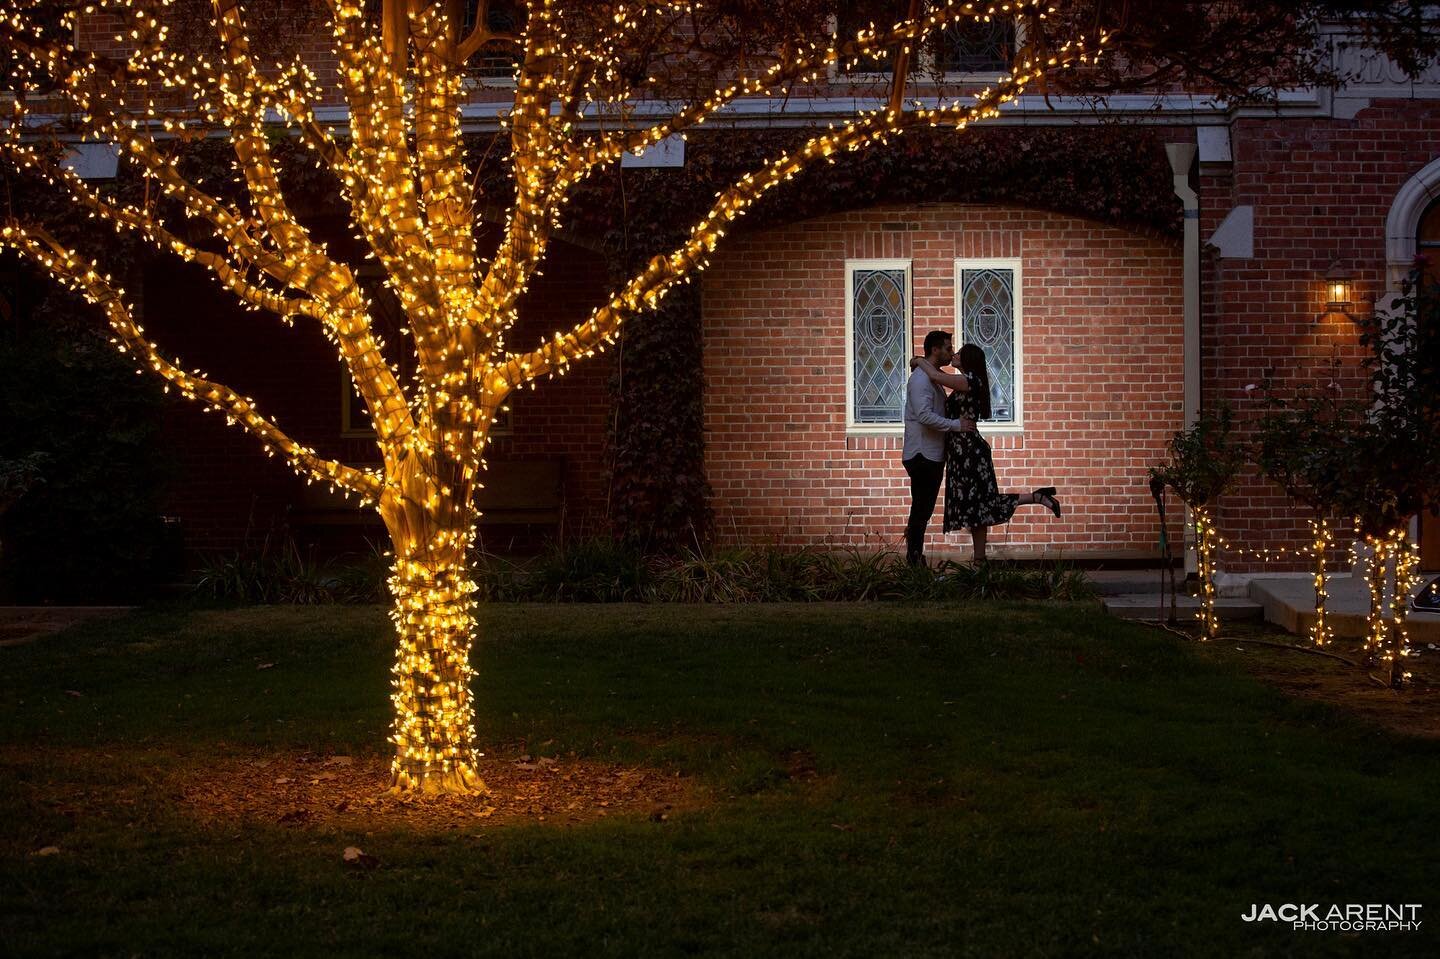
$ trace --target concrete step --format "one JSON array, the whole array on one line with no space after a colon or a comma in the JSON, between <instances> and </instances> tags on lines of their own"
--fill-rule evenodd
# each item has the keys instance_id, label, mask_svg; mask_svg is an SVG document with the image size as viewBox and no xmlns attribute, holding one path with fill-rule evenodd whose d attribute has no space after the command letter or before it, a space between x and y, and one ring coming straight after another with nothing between
<instances>
[{"instance_id":1,"label":"concrete step","mask_svg":"<svg viewBox=\"0 0 1440 959\"><path fill-rule=\"evenodd\" d=\"M1157 569L1135 569L1133 570L1088 570L1083 573L1099 596L1118 596L1130 594L1159 594L1162 590L1162 578L1161 571ZM1176 578L1177 583L1183 582L1185 574L1177 569Z\"/></svg>"},{"instance_id":2,"label":"concrete step","mask_svg":"<svg viewBox=\"0 0 1440 959\"><path fill-rule=\"evenodd\" d=\"M1110 614L1121 618L1144 621L1163 621L1169 614L1168 599L1161 610L1161 595L1158 591L1153 593L1131 593L1101 597L1104 607ZM1216 615L1223 621L1258 620L1263 616L1263 606L1252 599L1223 597L1216 601ZM1198 598L1181 594L1177 596L1176 606L1178 619L1184 622L1192 621L1201 605Z\"/></svg>"},{"instance_id":3,"label":"concrete step","mask_svg":"<svg viewBox=\"0 0 1440 959\"><path fill-rule=\"evenodd\" d=\"M1266 579L1253 580L1249 588L1250 596L1263 607L1265 620L1297 635L1307 632L1314 621L1314 587L1308 579ZM1361 638L1365 636L1369 599L1368 586L1361 580L1346 574L1327 577L1327 621L1339 638ZM1410 611L1407 618L1406 629L1412 644L1440 643L1440 613Z\"/></svg>"}]
</instances>

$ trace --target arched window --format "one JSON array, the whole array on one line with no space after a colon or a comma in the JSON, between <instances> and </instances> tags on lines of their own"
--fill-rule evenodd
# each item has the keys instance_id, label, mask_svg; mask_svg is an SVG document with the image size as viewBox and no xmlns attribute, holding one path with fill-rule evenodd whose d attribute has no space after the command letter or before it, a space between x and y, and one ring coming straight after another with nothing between
<instances>
[{"instance_id":1,"label":"arched window","mask_svg":"<svg viewBox=\"0 0 1440 959\"><path fill-rule=\"evenodd\" d=\"M1440 199L1430 203L1421 216L1416 234L1416 253L1427 258L1426 277L1432 282L1440 282ZM1421 557L1421 569L1429 571L1440 570L1440 518L1428 510L1423 510L1420 515L1419 534Z\"/></svg>"},{"instance_id":2,"label":"arched window","mask_svg":"<svg viewBox=\"0 0 1440 959\"><path fill-rule=\"evenodd\" d=\"M1424 256L1428 259L1427 275L1432 282L1440 282L1440 200L1431 203L1421 217L1417 232L1416 245L1418 254Z\"/></svg>"}]
</instances>

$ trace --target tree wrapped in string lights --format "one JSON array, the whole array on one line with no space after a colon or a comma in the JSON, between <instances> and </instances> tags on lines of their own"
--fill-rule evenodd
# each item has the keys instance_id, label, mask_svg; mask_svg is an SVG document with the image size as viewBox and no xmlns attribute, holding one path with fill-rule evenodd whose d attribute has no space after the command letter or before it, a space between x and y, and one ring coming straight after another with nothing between
<instances>
[{"instance_id":1,"label":"tree wrapped in string lights","mask_svg":"<svg viewBox=\"0 0 1440 959\"><path fill-rule=\"evenodd\" d=\"M185 4L162 0L99 0L87 5L11 0L0 11L12 100L0 140L0 154L10 167L62 193L94 218L202 269L242 304L290 323L310 323L329 338L365 403L383 465L369 470L326 459L284 431L249 397L179 363L141 329L133 302L95 255L43 224L8 215L0 227L0 242L78 292L104 314L116 346L182 396L219 412L306 478L343 491L379 513L393 541L392 595L399 650L393 670L394 787L432 793L478 791L469 657L475 631L474 586L467 569L490 430L508 396L605 349L632 317L696 275L737 217L772 189L843 151L860 150L920 126L960 129L985 118L1047 74L1091 64L1104 35L1049 42L1039 1L1005 4L1005 11L1033 25L1008 77L979 93L919 107L904 98L909 53L948 23L1000 14L998 6L912 2L909 16L838 39L829 32L820 5L800 5L748 45L734 41L745 18L684 2L529 3L519 33L493 32L483 2L469 27L461 0L331 0L328 4L346 126L328 126L317 111L328 91L304 60L274 64L255 54L240 0L213 0L210 55L172 49L170 33ZM852 60L894 55L895 79L885 104L817 130L801 147L778 153L720 192L680 246L651 260L600 303L545 341L524 347L506 340L520 315L516 304L539 269L576 187L599 170L698 125L744 96L788 91ZM414 382L403 382L372 327L369 302L354 265L330 253L292 210L273 147L278 129L296 137L339 184L355 227L403 307L416 363ZM477 248L477 197L461 138L466 61L496 46L516 53L514 102L504 119L511 189L502 237L492 251ZM110 142L148 187L143 201L128 200L80 178L61 162L64 146L79 140ZM183 145L221 133L227 135L239 189L228 191L186 175L176 159ZM72 40L85 17L105 15L119 24L113 56L77 48ZM640 101L665 105L660 113L634 111Z\"/></svg>"},{"instance_id":2,"label":"tree wrapped in string lights","mask_svg":"<svg viewBox=\"0 0 1440 959\"><path fill-rule=\"evenodd\" d=\"M1162 11L1100 0L1053 8L1040 0L876 2L872 23L836 34L833 3L820 0L526 0L514 30L498 27L485 0L326 0L316 12L329 26L333 58L267 58L259 43L289 32L282 19L257 33L239 0L3 0L0 4L0 73L6 81L0 159L9 170L156 252L202 269L244 307L316 329L329 339L366 407L382 466L368 469L330 460L286 432L249 397L182 363L142 330L134 299L108 274L102 251L36 219L10 212L0 219L0 242L94 303L119 349L182 396L220 413L307 479L333 486L378 512L394 542L393 615L399 639L393 680L395 788L438 793L477 790L469 656L475 629L473 583L466 570L491 429L508 398L607 348L630 319L697 275L737 218L776 187L848 151L868 149L918 127L965 130L1029 89L1049 93L1163 90L1188 79L1219 96L1319 78L1328 62L1315 45L1320 17L1335 12L1336 0L1247 4L1169 2ZM875 105L839 117L725 185L678 245L653 257L571 324L540 343L511 343L523 295L538 273L579 187L623 158L701 125L746 97L804 97L838 72L878 62L890 71ZM297 214L276 144L292 137L336 184L354 230L404 312L414 376L403 380L376 331L358 265L330 251ZM943 29L1009 17L1023 41L998 83L913 99L906 90L917 56ZM473 174L462 136L468 62L495 50L514 58L514 92L500 122L507 191L487 194ZM143 190L130 193L86 182L63 164L65 149L81 141L110 143ZM186 172L185 147L222 137L233 157L233 175L221 183ZM1428 56L1436 39L1401 16L1393 19L1401 47ZM483 250L477 238L478 210L504 209L499 240ZM1390 23L1382 0L1353 0L1367 30ZM1096 58L1118 30L1135 38L1121 63ZM79 30L104 24L103 51L76 44ZM312 0L246 0L299 8Z\"/></svg>"},{"instance_id":3,"label":"tree wrapped in string lights","mask_svg":"<svg viewBox=\"0 0 1440 959\"><path fill-rule=\"evenodd\" d=\"M1222 405L1216 413L1206 413L1192 426L1176 432L1169 443L1167 461L1149 470L1151 489L1159 505L1163 489L1169 487L1190 510L1190 521L1196 544L1200 605L1196 613L1203 639L1216 639L1219 633L1215 564L1219 538L1211 511L1214 503L1237 480L1244 461L1244 452L1234 436L1231 409Z\"/></svg>"}]
</instances>

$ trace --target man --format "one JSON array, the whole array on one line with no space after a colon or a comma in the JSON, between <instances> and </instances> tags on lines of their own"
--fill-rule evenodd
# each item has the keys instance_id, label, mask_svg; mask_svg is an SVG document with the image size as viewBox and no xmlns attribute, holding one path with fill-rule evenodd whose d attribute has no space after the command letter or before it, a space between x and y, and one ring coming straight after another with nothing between
<instances>
[{"instance_id":1,"label":"man","mask_svg":"<svg viewBox=\"0 0 1440 959\"><path fill-rule=\"evenodd\" d=\"M907 383L904 417L904 436L902 462L910 479L912 503L906 530L907 561L912 565L925 565L924 534L935 508L937 496L944 478L945 434L951 431L974 431L974 421L946 419L943 414L946 396L943 389L932 382L923 371L916 369L911 374ZM926 358L937 367L944 367L950 364L954 356L951 333L936 330L928 333L922 345Z\"/></svg>"}]
</instances>

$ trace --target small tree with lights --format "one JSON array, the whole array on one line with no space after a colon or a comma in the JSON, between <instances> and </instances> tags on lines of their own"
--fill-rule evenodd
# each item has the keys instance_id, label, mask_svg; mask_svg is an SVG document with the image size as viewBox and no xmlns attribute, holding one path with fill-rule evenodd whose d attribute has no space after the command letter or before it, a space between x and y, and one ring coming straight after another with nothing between
<instances>
[{"instance_id":1,"label":"small tree with lights","mask_svg":"<svg viewBox=\"0 0 1440 959\"><path fill-rule=\"evenodd\" d=\"M1330 379L1322 386L1300 388L1283 397L1267 383L1259 385L1264 409L1256 424L1251 456L1262 475L1281 487L1290 498L1310 511L1311 544L1305 549L1313 564L1314 618L1308 634L1316 647L1327 645L1335 636L1327 618L1327 558L1335 546L1334 517L1344 514L1340 486L1349 450L1345 440L1363 419L1364 405L1344 392L1340 364L1336 359Z\"/></svg>"},{"instance_id":2,"label":"small tree with lights","mask_svg":"<svg viewBox=\"0 0 1440 959\"><path fill-rule=\"evenodd\" d=\"M1423 262L1405 279L1400 296L1365 320L1361 341L1370 348L1365 361L1370 375L1371 401L1352 428L1337 437L1335 497L1340 512L1356 518L1365 548L1363 554L1370 594L1366 649L1367 661L1384 669L1388 684L1398 688L1410 678L1405 662L1412 654L1405 625L1410 593L1417 581L1418 550L1409 533L1412 517L1440 501L1440 285L1427 280Z\"/></svg>"},{"instance_id":3,"label":"small tree with lights","mask_svg":"<svg viewBox=\"0 0 1440 959\"><path fill-rule=\"evenodd\" d=\"M1417 550L1408 532L1412 516L1440 500L1440 335L1440 286L1426 280L1423 262L1403 281L1401 295L1362 320L1361 343L1369 348L1364 361L1369 389L1365 398L1346 395L1338 362L1328 383L1280 396L1265 384L1262 393L1265 410L1258 419L1252 457L1262 472L1312 511L1313 541L1308 549L1314 560L1316 618L1310 632L1315 646L1324 645L1334 637L1326 619L1326 555L1335 543L1329 517L1351 517L1362 540L1357 544L1369 592L1365 653L1367 665L1384 667L1388 684L1401 687L1409 676L1403 664L1411 654L1405 627L1409 595L1416 582Z\"/></svg>"},{"instance_id":4,"label":"small tree with lights","mask_svg":"<svg viewBox=\"0 0 1440 959\"><path fill-rule=\"evenodd\" d=\"M1164 536L1163 490L1169 487L1188 508L1197 552L1197 575L1200 594L1200 606L1196 613L1203 639L1215 639L1220 631L1216 607L1215 564L1218 536L1211 511L1212 503L1233 485L1243 466L1246 454L1235 438L1231 408L1223 405L1217 411L1204 413L1192 426L1176 432L1169 444L1167 461L1150 469L1150 485L1159 507Z\"/></svg>"}]
</instances>

